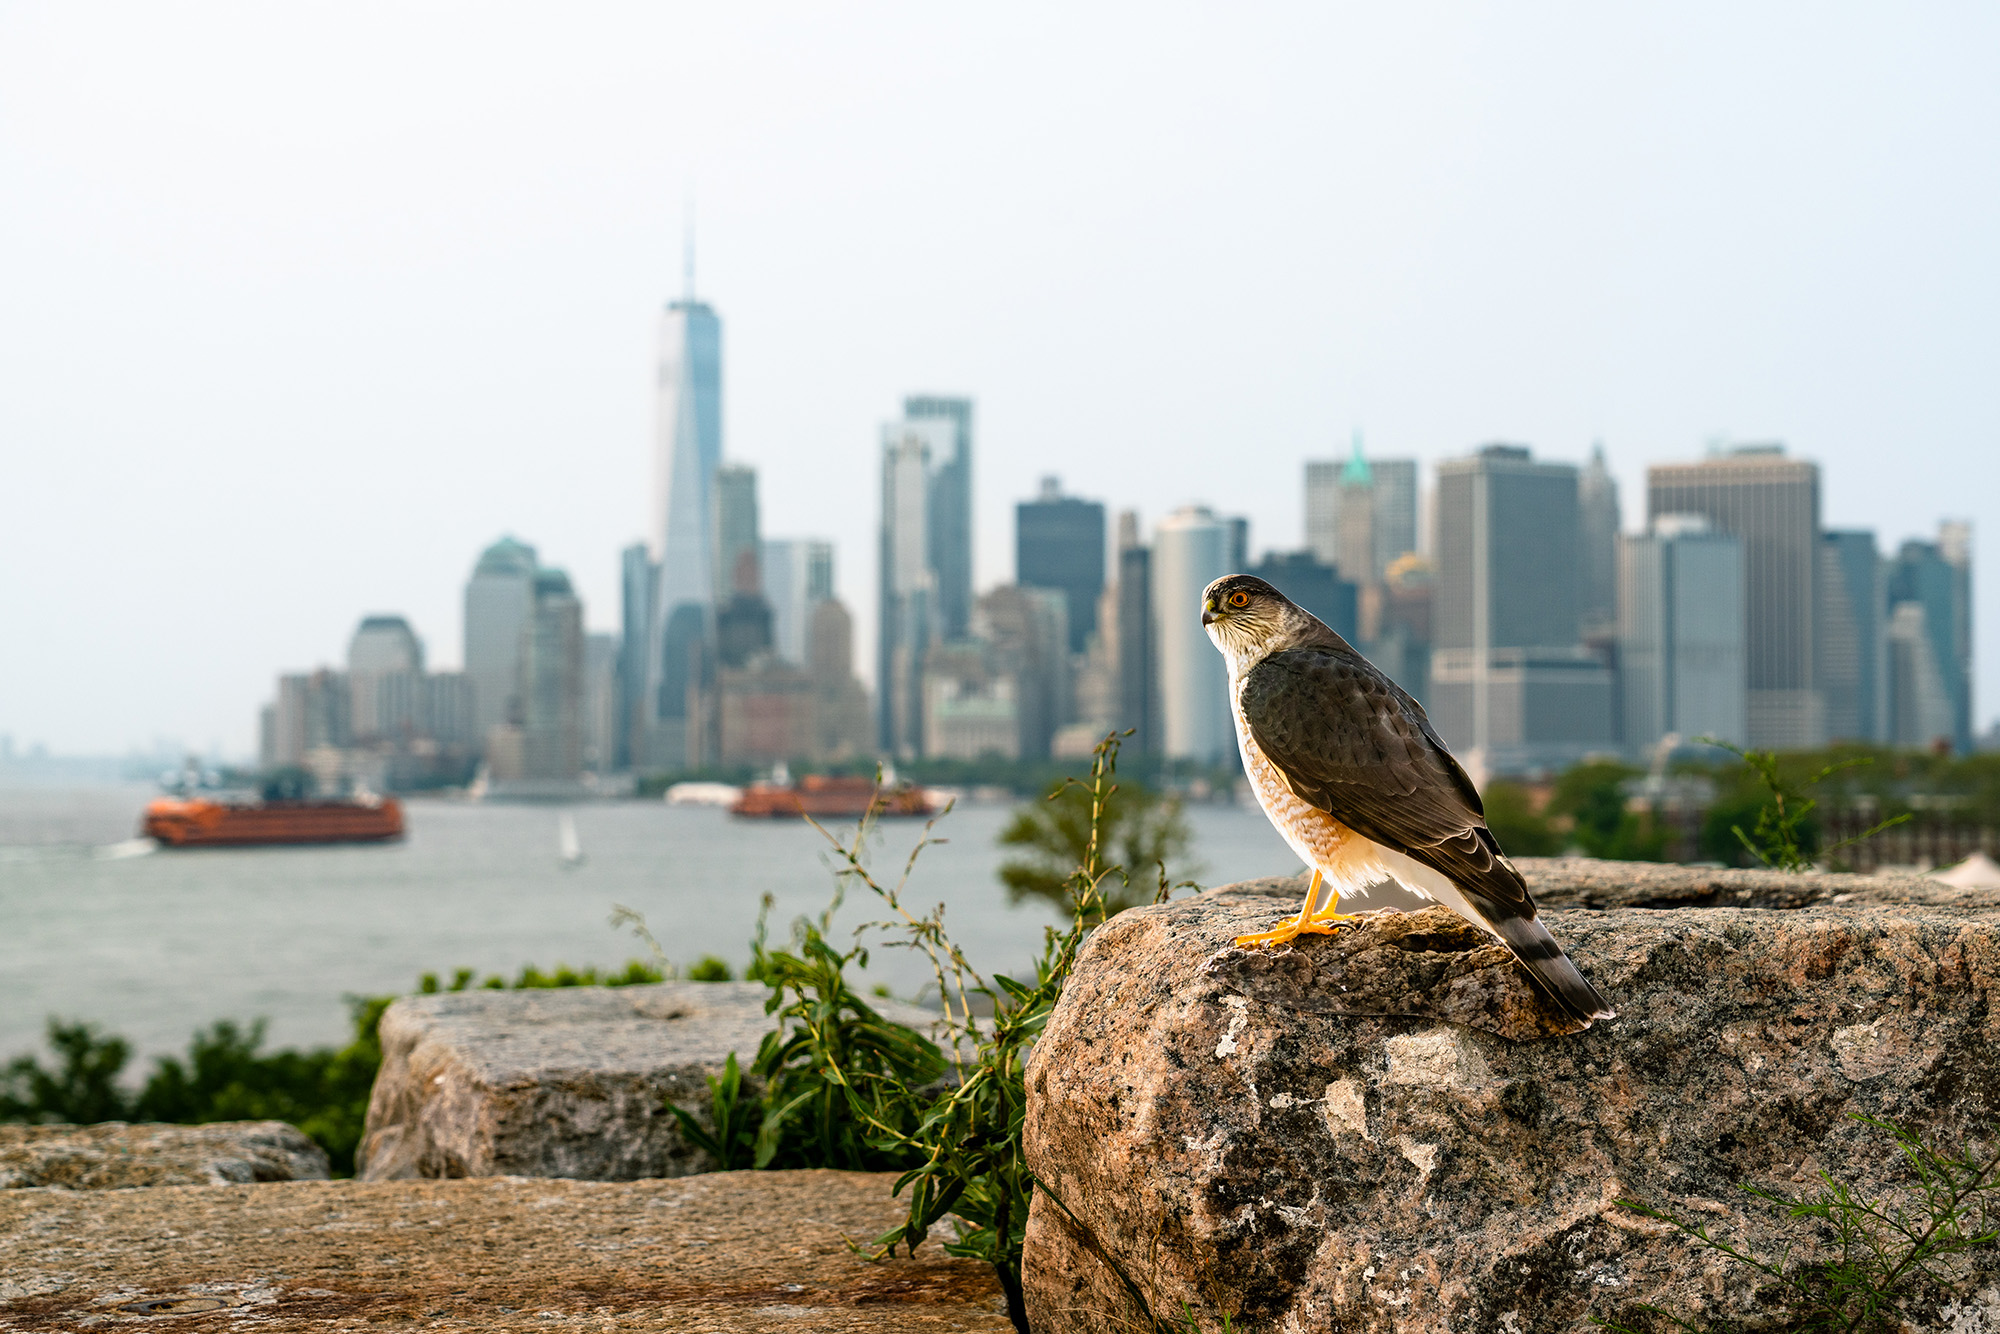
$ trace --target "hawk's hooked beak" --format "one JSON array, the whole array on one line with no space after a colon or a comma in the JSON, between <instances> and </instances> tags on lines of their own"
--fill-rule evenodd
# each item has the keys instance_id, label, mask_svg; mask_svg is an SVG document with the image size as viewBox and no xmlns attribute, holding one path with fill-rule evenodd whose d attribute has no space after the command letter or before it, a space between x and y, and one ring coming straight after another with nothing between
<instances>
[{"instance_id":1,"label":"hawk's hooked beak","mask_svg":"<svg viewBox=\"0 0 2000 1334\"><path fill-rule=\"evenodd\" d=\"M1204 600L1200 623L1205 626L1213 623L1223 618L1223 614L1216 605L1214 599L1210 598Z\"/></svg>"}]
</instances>

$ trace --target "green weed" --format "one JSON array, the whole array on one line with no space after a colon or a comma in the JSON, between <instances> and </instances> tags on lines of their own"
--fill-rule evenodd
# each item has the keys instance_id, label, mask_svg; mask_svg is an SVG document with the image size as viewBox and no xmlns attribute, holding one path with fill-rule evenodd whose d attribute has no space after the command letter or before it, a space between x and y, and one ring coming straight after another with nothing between
<instances>
[{"instance_id":1,"label":"green weed","mask_svg":"<svg viewBox=\"0 0 2000 1334\"><path fill-rule=\"evenodd\" d=\"M1729 826L1736 839L1762 866L1793 872L1811 870L1815 860L1816 826L1811 819L1819 803L1804 791L1841 772L1873 763L1871 757L1853 757L1824 766L1802 782L1791 783L1782 776L1775 751L1747 751L1707 735L1696 740L1736 754L1756 776L1768 795L1757 815L1754 834L1746 834L1740 823ZM1913 818L1907 812L1882 821L1859 834L1817 851L1818 859L1829 859L1842 850Z\"/></svg>"},{"instance_id":2,"label":"green weed","mask_svg":"<svg viewBox=\"0 0 2000 1334\"><path fill-rule=\"evenodd\" d=\"M1892 1198L1870 1199L1822 1171L1819 1190L1797 1199L1747 1184L1742 1188L1777 1214L1785 1235L1775 1255L1759 1256L1746 1247L1712 1236L1709 1230L1639 1201L1619 1199L1620 1206L1671 1226L1698 1244L1765 1275L1784 1330L1849 1334L1910 1328L1903 1316L1912 1300L1956 1292L1968 1277L1967 1253L2000 1242L2000 1152L1948 1151L1903 1126L1865 1116L1853 1118L1891 1136L1915 1183ZM1724 1334L1736 1325L1698 1322L1649 1304L1638 1308L1671 1328L1698 1334ZM1644 1334L1638 1328L1599 1319L1593 1323L1624 1334Z\"/></svg>"}]
</instances>

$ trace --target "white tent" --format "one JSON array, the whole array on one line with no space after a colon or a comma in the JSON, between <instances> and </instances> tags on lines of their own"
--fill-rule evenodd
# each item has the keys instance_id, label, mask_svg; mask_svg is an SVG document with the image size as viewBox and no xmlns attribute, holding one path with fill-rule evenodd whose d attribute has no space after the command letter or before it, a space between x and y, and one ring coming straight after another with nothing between
<instances>
[{"instance_id":1,"label":"white tent","mask_svg":"<svg viewBox=\"0 0 2000 1334\"><path fill-rule=\"evenodd\" d=\"M1932 873L1932 878L1954 887L1967 888L2000 888L2000 865L1982 852L1974 852L1971 856L1950 869Z\"/></svg>"}]
</instances>

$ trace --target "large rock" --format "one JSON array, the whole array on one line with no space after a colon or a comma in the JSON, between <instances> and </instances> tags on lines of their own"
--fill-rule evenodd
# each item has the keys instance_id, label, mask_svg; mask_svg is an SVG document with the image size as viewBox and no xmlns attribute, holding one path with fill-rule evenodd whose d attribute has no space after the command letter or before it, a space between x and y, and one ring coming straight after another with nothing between
<instances>
[{"instance_id":1,"label":"large rock","mask_svg":"<svg viewBox=\"0 0 2000 1334\"><path fill-rule=\"evenodd\" d=\"M1952 1139L2000 1112L2000 912L1962 907L1548 911L1545 920L1620 1013L1586 1032L1566 1034L1504 952L1442 909L1383 917L1358 929L1265 953L1234 950L1232 935L1266 927L1297 900L1295 881L1237 885L1113 919L1090 940L1030 1065L1027 1153L1059 1204L1037 1195L1024 1276L1031 1319L1039 1332L1106 1329L1150 1317L1273 1331L1555 1331L1633 1315L1639 1302L1718 1319L1757 1313L1755 1277L1616 1204L1633 1196L1766 1247L1773 1236L1765 1211L1747 1207L1739 1182L1805 1190L1823 1168L1878 1194L1897 1177L1894 1148L1850 1114L1895 1118ZM1974 1289L2000 1281L2000 1251L1980 1258Z\"/></svg>"},{"instance_id":2,"label":"large rock","mask_svg":"<svg viewBox=\"0 0 2000 1334\"><path fill-rule=\"evenodd\" d=\"M709 1076L720 1075L731 1052L746 1069L775 1021L763 1012L769 989L751 983L667 983L615 988L480 990L404 997L390 1006L380 1022L383 1064L373 1089L357 1169L364 1180L512 1175L610 1180L681 1176L715 1167L685 1136L665 1105L671 1100L708 1120ZM885 1017L922 1028L936 1022L935 1013L885 1000L876 1004ZM755 1081L745 1078L745 1096L756 1096Z\"/></svg>"},{"instance_id":3,"label":"large rock","mask_svg":"<svg viewBox=\"0 0 2000 1334\"><path fill-rule=\"evenodd\" d=\"M178 1185L324 1180L329 1177L328 1156L313 1140L291 1125L276 1120L188 1125L105 1123L90 1125L0 1125L0 1188L48 1187L87 1190Z\"/></svg>"},{"instance_id":4,"label":"large rock","mask_svg":"<svg viewBox=\"0 0 2000 1334\"><path fill-rule=\"evenodd\" d=\"M1515 858L1538 905L1543 907L1664 908L1722 907L1788 909L1813 906L1876 905L1993 906L2000 898L1992 889L1952 887L1923 874L1905 873L1859 875L1817 871L1791 873L1761 868L1732 868L1607 861L1584 858Z\"/></svg>"},{"instance_id":5,"label":"large rock","mask_svg":"<svg viewBox=\"0 0 2000 1334\"><path fill-rule=\"evenodd\" d=\"M900 1220L905 1206L889 1197L893 1174L768 1171L629 1183L506 1179L371 1183L351 1181L89 1193L42 1190L0 1191L0 1330L81 1330L167 1315L170 1329L499 1331L560 1329L851 1334L963 1331L1008 1334L1011 1328L990 1266L946 1257L934 1241L915 1258L872 1263L848 1243L870 1240Z\"/></svg>"}]
</instances>

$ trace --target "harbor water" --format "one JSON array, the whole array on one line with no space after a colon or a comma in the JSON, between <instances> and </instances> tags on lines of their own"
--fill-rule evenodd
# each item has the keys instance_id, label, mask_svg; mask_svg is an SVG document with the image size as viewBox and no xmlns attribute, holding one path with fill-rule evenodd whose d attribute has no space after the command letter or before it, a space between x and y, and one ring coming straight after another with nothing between
<instances>
[{"instance_id":1,"label":"harbor water","mask_svg":"<svg viewBox=\"0 0 2000 1334\"><path fill-rule=\"evenodd\" d=\"M131 1040L140 1057L184 1051L191 1032L217 1019L268 1019L268 1046L337 1045L350 1033L346 997L412 991L420 974L466 968L513 977L525 964L615 965L651 954L632 933L609 924L617 904L641 912L670 960L682 965L711 954L741 970L764 895L772 896L771 937L783 940L794 918L823 912L835 887L826 839L802 822L734 820L721 810L636 801L546 806L407 800L407 839L390 845L160 851L134 837L148 787L0 788L0 1059L43 1049L46 1019L84 1020ZM961 805L938 823L910 878L905 899L919 912L943 902L948 930L980 969L1006 972L1027 967L1054 912L1039 904L1010 905L995 873L1005 854L995 845L1009 806ZM1298 871L1298 863L1255 807L1190 806L1201 884ZM916 998L929 980L928 962L902 949L874 949L865 978ZM924 828L921 820L883 823L868 854L877 877L893 885ZM857 885L835 921L837 937L885 915L886 906Z\"/></svg>"}]
</instances>

